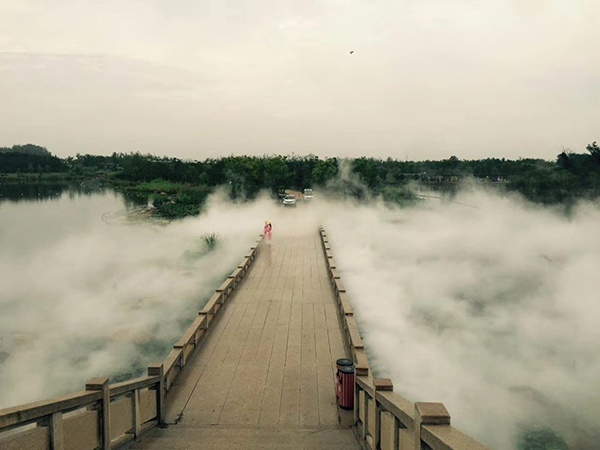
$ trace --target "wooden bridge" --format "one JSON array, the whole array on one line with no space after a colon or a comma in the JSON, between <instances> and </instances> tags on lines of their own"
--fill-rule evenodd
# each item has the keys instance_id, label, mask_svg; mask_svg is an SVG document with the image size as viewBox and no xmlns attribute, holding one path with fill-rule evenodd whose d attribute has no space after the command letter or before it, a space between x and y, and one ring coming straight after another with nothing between
<instances>
[{"instance_id":1,"label":"wooden bridge","mask_svg":"<svg viewBox=\"0 0 600 450\"><path fill-rule=\"evenodd\" d=\"M450 425L450 417L442 403L412 403L394 391L390 380L373 378L348 295L342 283L324 229L312 236L300 235L277 236L271 241L259 240L223 284L219 287L163 362L149 366L147 376L111 385L105 377L87 381L85 391L21 406L0 410L0 450L64 450L127 449L164 450L187 449L373 449L395 450L399 448L477 450L486 448ZM343 357L353 357L356 372L354 410L346 411L339 408L335 394L335 360Z\"/></svg>"}]
</instances>

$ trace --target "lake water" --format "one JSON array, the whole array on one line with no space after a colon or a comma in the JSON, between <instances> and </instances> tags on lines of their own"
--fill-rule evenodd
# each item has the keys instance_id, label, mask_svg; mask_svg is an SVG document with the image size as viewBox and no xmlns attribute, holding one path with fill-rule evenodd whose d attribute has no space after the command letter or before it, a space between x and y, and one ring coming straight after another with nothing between
<instances>
[{"instance_id":1,"label":"lake water","mask_svg":"<svg viewBox=\"0 0 600 450\"><path fill-rule=\"evenodd\" d=\"M0 380L0 408L37 400L83 388L86 379L96 376L108 376L114 382L143 374L148 363L162 360L210 295L243 255L255 233L222 234L223 244L211 253L202 246L201 234L213 232L221 212L217 209L201 218L192 218L170 224L153 221L145 209L147 198L130 196L95 186L38 184L34 185L0 185Z\"/></svg>"},{"instance_id":2,"label":"lake water","mask_svg":"<svg viewBox=\"0 0 600 450\"><path fill-rule=\"evenodd\" d=\"M104 214L111 215L137 210L147 204L147 198L141 196L125 195L108 189L92 188L79 185L60 184L16 184L0 185L0 245L3 252L19 252L37 248L40 244L46 246L61 240L65 235L87 231L95 223L101 223Z\"/></svg>"}]
</instances>

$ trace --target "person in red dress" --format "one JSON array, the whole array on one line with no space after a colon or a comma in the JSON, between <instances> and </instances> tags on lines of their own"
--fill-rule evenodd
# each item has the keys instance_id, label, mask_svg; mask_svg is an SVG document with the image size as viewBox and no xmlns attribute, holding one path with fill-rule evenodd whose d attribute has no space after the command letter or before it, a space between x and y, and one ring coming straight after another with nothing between
<instances>
[{"instance_id":1,"label":"person in red dress","mask_svg":"<svg viewBox=\"0 0 600 450\"><path fill-rule=\"evenodd\" d=\"M270 241L271 239L272 226L270 222L266 221L265 220L264 229L263 227L264 236L266 239Z\"/></svg>"}]
</instances>

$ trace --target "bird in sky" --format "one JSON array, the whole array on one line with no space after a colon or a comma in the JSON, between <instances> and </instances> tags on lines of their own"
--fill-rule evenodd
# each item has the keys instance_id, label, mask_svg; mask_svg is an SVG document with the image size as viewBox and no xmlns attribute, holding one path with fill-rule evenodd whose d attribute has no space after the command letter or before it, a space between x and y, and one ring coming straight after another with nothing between
<instances>
[{"instance_id":1,"label":"bird in sky","mask_svg":"<svg viewBox=\"0 0 600 450\"><path fill-rule=\"evenodd\" d=\"M353 54L354 52L355 51L350 51L350 54Z\"/></svg>"}]
</instances>

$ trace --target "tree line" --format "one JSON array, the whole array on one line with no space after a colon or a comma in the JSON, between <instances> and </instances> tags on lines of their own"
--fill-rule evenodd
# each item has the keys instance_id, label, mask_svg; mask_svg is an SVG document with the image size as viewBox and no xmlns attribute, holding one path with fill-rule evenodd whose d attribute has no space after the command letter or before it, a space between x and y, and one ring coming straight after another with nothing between
<instances>
[{"instance_id":1,"label":"tree line","mask_svg":"<svg viewBox=\"0 0 600 450\"><path fill-rule=\"evenodd\" d=\"M53 172L60 173L67 177L102 177L132 186L163 180L173 186L187 186L190 192L203 192L202 196L217 186L227 186L232 198L253 199L263 188L276 192L288 188L301 189L334 184L343 165L363 184L367 191L376 195L390 193L392 188L402 187L412 182L435 183L456 183L466 178L473 178L481 182L500 184L506 189L518 191L531 200L544 203L554 203L583 198L594 198L600 195L600 147L594 142L586 147L586 153L564 151L553 161L529 158L522 158L515 160L492 158L473 160L463 160L454 156L441 160L409 161L363 157L353 159L321 158L314 155L302 156L265 155L261 156L229 156L198 161L136 153L114 153L109 156L82 154L61 159L53 155L45 148L31 144L0 148L0 173L24 173L43 174ZM356 196L361 196L361 188L355 187ZM162 184L154 183L158 190Z\"/></svg>"},{"instance_id":2,"label":"tree line","mask_svg":"<svg viewBox=\"0 0 600 450\"><path fill-rule=\"evenodd\" d=\"M68 167L64 161L57 157L52 155L46 148L32 144L16 145L10 147L0 147L0 173L33 173L68 172Z\"/></svg>"}]
</instances>

